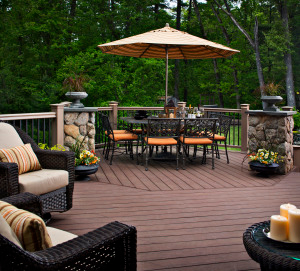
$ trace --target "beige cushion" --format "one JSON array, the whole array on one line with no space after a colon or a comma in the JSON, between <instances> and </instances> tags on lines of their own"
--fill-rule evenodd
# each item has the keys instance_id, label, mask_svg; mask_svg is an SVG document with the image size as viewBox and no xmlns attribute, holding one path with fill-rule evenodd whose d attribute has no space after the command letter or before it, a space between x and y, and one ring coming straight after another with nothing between
<instances>
[{"instance_id":1,"label":"beige cushion","mask_svg":"<svg viewBox=\"0 0 300 271\"><path fill-rule=\"evenodd\" d=\"M36 155L33 150L30 143L27 144L8 149L0 149L0 161L3 162L16 163L18 164L19 174L22 174L26 172L31 171L40 170L41 166Z\"/></svg>"},{"instance_id":2,"label":"beige cushion","mask_svg":"<svg viewBox=\"0 0 300 271\"><path fill-rule=\"evenodd\" d=\"M3 217L4 216L0 215L0 234L16 245L22 248L22 246L15 233L14 232Z\"/></svg>"},{"instance_id":3,"label":"beige cushion","mask_svg":"<svg viewBox=\"0 0 300 271\"><path fill-rule=\"evenodd\" d=\"M0 149L5 148L10 148L23 145L25 144L23 142L14 128L14 127L9 124L1 122L0 123Z\"/></svg>"},{"instance_id":4,"label":"beige cushion","mask_svg":"<svg viewBox=\"0 0 300 271\"><path fill-rule=\"evenodd\" d=\"M50 236L53 246L66 242L79 236L76 235L62 230L60 230L55 228L49 227L47 227L47 230Z\"/></svg>"},{"instance_id":5,"label":"beige cushion","mask_svg":"<svg viewBox=\"0 0 300 271\"><path fill-rule=\"evenodd\" d=\"M52 243L45 224L41 218L34 214L21 209L19 209L5 202L0 201L0 212L3 217L9 225L16 235L25 250L32 252L41 250L52 247Z\"/></svg>"},{"instance_id":6,"label":"beige cushion","mask_svg":"<svg viewBox=\"0 0 300 271\"><path fill-rule=\"evenodd\" d=\"M32 193L36 195L41 195L58 189L64 187L68 185L69 177L68 171L63 170L47 169L43 169L38 171L28 172L19 176L19 184L21 192L28 192Z\"/></svg>"}]
</instances>

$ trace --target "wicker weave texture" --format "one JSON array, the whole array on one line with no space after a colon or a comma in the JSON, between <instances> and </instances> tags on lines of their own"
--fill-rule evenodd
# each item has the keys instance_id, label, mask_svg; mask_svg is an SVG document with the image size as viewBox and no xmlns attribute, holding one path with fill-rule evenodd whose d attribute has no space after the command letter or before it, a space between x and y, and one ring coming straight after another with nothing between
<instances>
[{"instance_id":1,"label":"wicker weave texture","mask_svg":"<svg viewBox=\"0 0 300 271\"><path fill-rule=\"evenodd\" d=\"M245 247L248 254L252 259L260 264L262 270L277 271L285 271L289 270L294 271L300 271L300 261L295 260L291 258L282 256L276 253L267 250L262 247L254 240L253 235L253 230L257 227L266 224L270 225L268 220L264 222L256 223L250 227L244 232L243 237L243 242Z\"/></svg>"},{"instance_id":2,"label":"wicker weave texture","mask_svg":"<svg viewBox=\"0 0 300 271\"><path fill-rule=\"evenodd\" d=\"M5 238L0 235L0 270L90 270L115 270L134 271L137 269L136 260L136 231L135 227L126 225L119 222L113 222L102 227L64 243L42 251L31 253L25 251L17 247Z\"/></svg>"},{"instance_id":3,"label":"wicker weave texture","mask_svg":"<svg viewBox=\"0 0 300 271\"><path fill-rule=\"evenodd\" d=\"M46 150L41 150L31 137L18 127L15 127L16 130L24 143L30 143L34 151L38 158L42 168L53 169L62 169L68 171L69 175L69 183L67 187L62 191L60 189L43 195L41 196L43 207L43 213L47 213L55 211L63 212L68 210L72 208L73 195L75 175L75 164L74 166L75 157L73 152L54 151ZM11 196L19 193L18 173L18 169L17 164L13 163L0 163L0 198Z\"/></svg>"}]
</instances>

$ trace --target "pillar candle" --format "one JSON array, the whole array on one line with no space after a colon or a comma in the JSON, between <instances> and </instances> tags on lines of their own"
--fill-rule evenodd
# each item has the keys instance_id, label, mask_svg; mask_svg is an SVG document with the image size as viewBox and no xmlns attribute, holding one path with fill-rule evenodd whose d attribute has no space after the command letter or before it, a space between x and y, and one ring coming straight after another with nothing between
<instances>
[{"instance_id":1,"label":"pillar candle","mask_svg":"<svg viewBox=\"0 0 300 271\"><path fill-rule=\"evenodd\" d=\"M300 209L290 209L288 213L289 215L289 239L291 242L300 243Z\"/></svg>"},{"instance_id":2,"label":"pillar candle","mask_svg":"<svg viewBox=\"0 0 300 271\"><path fill-rule=\"evenodd\" d=\"M287 218L279 215L273 215L271 216L270 225L270 238L280 241L283 241L288 239L288 222Z\"/></svg>"},{"instance_id":3,"label":"pillar candle","mask_svg":"<svg viewBox=\"0 0 300 271\"><path fill-rule=\"evenodd\" d=\"M298 208L294 205L287 203L289 204L282 204L280 207L280 215L286 217L288 220L288 211L291 209L296 209Z\"/></svg>"}]
</instances>

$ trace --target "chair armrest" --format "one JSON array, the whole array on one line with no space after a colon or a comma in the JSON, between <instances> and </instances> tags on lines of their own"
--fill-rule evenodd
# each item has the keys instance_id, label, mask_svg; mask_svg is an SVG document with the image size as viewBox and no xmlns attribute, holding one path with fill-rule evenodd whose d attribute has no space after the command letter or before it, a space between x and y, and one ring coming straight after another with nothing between
<instances>
[{"instance_id":1,"label":"chair armrest","mask_svg":"<svg viewBox=\"0 0 300 271\"><path fill-rule=\"evenodd\" d=\"M1 200L11 204L18 208L26 210L35 214L41 216L42 212L42 205L39 196L26 192L24 193L23 193L7 197L1 199Z\"/></svg>"},{"instance_id":2,"label":"chair armrest","mask_svg":"<svg viewBox=\"0 0 300 271\"><path fill-rule=\"evenodd\" d=\"M46 271L55 270L62 270L68 267L68 270L103 270L126 270L135 271L137 267L136 264L136 227L126 225L119 222L113 222L86 234L78 237L71 240L48 249L32 253L23 252L17 248L16 248L15 252L22 252L15 256L18 260L12 264L17 265L12 267L10 262L10 267L14 268L22 266L22 270L42 270Z\"/></svg>"},{"instance_id":3,"label":"chair armrest","mask_svg":"<svg viewBox=\"0 0 300 271\"><path fill-rule=\"evenodd\" d=\"M66 151L61 151L47 150L37 149L39 150L35 150L35 154L36 154L42 167L42 168L53 169L59 169L68 171L69 175L69 183L67 187L67 209L71 209L72 207L72 202L74 186L75 176L75 156L74 152Z\"/></svg>"},{"instance_id":4,"label":"chair armrest","mask_svg":"<svg viewBox=\"0 0 300 271\"><path fill-rule=\"evenodd\" d=\"M60 169L69 171L69 169L74 170L75 166L75 156L73 152L65 151L44 150L40 149L41 150L35 150L35 154L36 154L42 167L42 168L53 169Z\"/></svg>"},{"instance_id":5,"label":"chair armrest","mask_svg":"<svg viewBox=\"0 0 300 271\"><path fill-rule=\"evenodd\" d=\"M18 166L16 163L0 162L0 198L6 197L12 195L17 194L19 193Z\"/></svg>"}]
</instances>

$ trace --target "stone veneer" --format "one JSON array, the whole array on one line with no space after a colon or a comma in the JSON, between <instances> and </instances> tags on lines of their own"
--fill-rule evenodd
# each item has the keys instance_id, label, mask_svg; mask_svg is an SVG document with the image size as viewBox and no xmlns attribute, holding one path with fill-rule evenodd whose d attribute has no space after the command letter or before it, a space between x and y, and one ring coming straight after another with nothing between
<instances>
[{"instance_id":1,"label":"stone veneer","mask_svg":"<svg viewBox=\"0 0 300 271\"><path fill-rule=\"evenodd\" d=\"M64 145L67 149L77 142L75 140L84 141L84 148L88 150L95 150L95 136L96 132L95 127L95 111L97 111L97 108L82 108L78 109L72 108L64 108Z\"/></svg>"},{"instance_id":2,"label":"stone veneer","mask_svg":"<svg viewBox=\"0 0 300 271\"><path fill-rule=\"evenodd\" d=\"M251 110L246 112L249 113L248 147L248 152L254 152L261 148L271 149L277 152L280 156L282 161L278 163L280 164L279 171L280 174L285 174L293 169L293 133L292 133L294 125L293 116L292 116L295 112L291 111L287 112L288 111L269 112L257 110Z\"/></svg>"}]
</instances>

